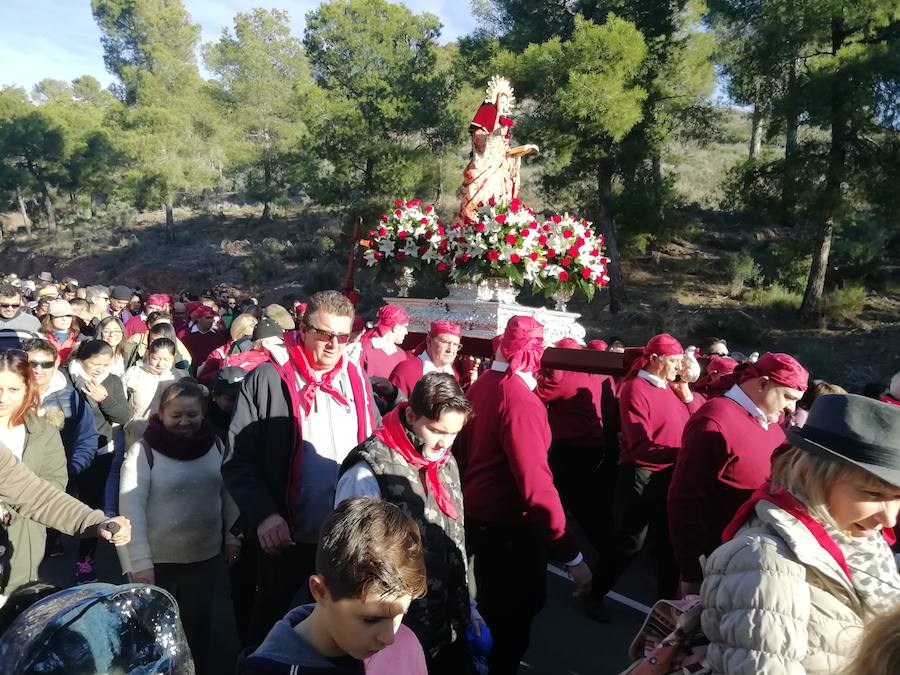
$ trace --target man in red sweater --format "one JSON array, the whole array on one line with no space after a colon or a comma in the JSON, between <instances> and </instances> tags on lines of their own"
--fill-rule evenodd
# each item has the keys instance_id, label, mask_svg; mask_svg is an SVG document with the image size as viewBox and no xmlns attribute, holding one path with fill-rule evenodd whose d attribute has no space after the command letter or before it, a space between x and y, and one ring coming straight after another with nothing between
<instances>
[{"instance_id":1,"label":"man in red sweater","mask_svg":"<svg viewBox=\"0 0 900 675\"><path fill-rule=\"evenodd\" d=\"M531 622L545 604L547 556L566 564L576 583L576 596L588 593L592 576L567 526L565 515L547 463L551 434L544 405L534 392L543 346L543 326L530 317L517 316L510 319L490 370L481 375L468 391L474 414L454 444L454 454L459 447L467 459L462 479L468 548L474 560L479 609L491 630L494 641L488 664L491 675L510 675L518 672L520 660L529 645Z\"/></svg>"},{"instance_id":2,"label":"man in red sweater","mask_svg":"<svg viewBox=\"0 0 900 675\"><path fill-rule=\"evenodd\" d=\"M611 533L614 484L618 460L617 436L619 429L618 400L616 396L616 380L611 376L572 371L547 369L540 372L536 393L547 404L548 418L552 436L552 443L548 459L554 481L566 510L575 516L594 548L601 550L606 547ZM570 337L556 342L558 348L581 349L581 345Z\"/></svg>"},{"instance_id":3,"label":"man in red sweater","mask_svg":"<svg viewBox=\"0 0 900 675\"><path fill-rule=\"evenodd\" d=\"M376 328L364 335L361 341L363 358L362 363L369 377L389 378L395 367L407 359L409 355L400 346L408 334L409 322L409 316L401 307L393 305L385 305L378 310Z\"/></svg>"},{"instance_id":4,"label":"man in red sweater","mask_svg":"<svg viewBox=\"0 0 900 675\"><path fill-rule=\"evenodd\" d=\"M702 579L700 556L708 555L721 544L722 531L730 522L738 509L769 476L771 454L787 440L779 422L784 414L792 413L807 387L808 372L790 355L767 353L741 373L741 381L723 395L709 401L692 416L685 428L668 495L668 511L671 539L682 582L681 593L697 593Z\"/></svg>"},{"instance_id":5,"label":"man in red sweater","mask_svg":"<svg viewBox=\"0 0 900 675\"><path fill-rule=\"evenodd\" d=\"M666 502L668 488L685 425L690 417L705 401L699 394L693 394L681 377L684 366L684 349L672 335L662 334L652 338L631 366L619 389L619 403L622 438L615 499L616 515L615 532L611 545L604 551L595 573L596 580L588 612L597 621L609 620L602 599L643 548L649 530L654 534L657 562L657 597L674 597L678 580L668 533Z\"/></svg>"},{"instance_id":6,"label":"man in red sweater","mask_svg":"<svg viewBox=\"0 0 900 675\"><path fill-rule=\"evenodd\" d=\"M226 342L227 333L213 329L213 325L218 315L212 308L202 305L193 310L190 316L193 324L190 328L185 328L178 336L190 353L192 358L191 367L193 374L206 360L212 351Z\"/></svg>"},{"instance_id":7,"label":"man in red sweater","mask_svg":"<svg viewBox=\"0 0 900 675\"><path fill-rule=\"evenodd\" d=\"M408 397L418 380L430 372L444 372L453 375L459 382L459 374L453 366L461 345L461 330L458 325L450 321L441 320L432 323L426 339L425 350L416 358L406 359L395 367L390 376L390 382Z\"/></svg>"}]
</instances>

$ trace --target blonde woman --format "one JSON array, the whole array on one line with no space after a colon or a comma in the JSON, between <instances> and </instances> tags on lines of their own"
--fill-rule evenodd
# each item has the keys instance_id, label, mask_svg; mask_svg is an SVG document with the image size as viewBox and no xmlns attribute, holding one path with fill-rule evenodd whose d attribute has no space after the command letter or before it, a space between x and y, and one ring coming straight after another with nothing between
<instances>
[{"instance_id":1,"label":"blonde woman","mask_svg":"<svg viewBox=\"0 0 900 675\"><path fill-rule=\"evenodd\" d=\"M865 636L855 659L850 668L846 671L846 675L895 675L900 672L900 605L892 611L879 617L866 626Z\"/></svg>"},{"instance_id":2,"label":"blonde woman","mask_svg":"<svg viewBox=\"0 0 900 675\"><path fill-rule=\"evenodd\" d=\"M771 479L742 507L722 535L725 542L707 559L701 593L703 604L702 629L710 641L706 663L711 672L738 675L764 673L842 673L856 653L866 621L900 604L900 576L889 546L900 507L900 408L860 396L834 394L817 398L804 427L787 430L789 444L774 455Z\"/></svg>"}]
</instances>

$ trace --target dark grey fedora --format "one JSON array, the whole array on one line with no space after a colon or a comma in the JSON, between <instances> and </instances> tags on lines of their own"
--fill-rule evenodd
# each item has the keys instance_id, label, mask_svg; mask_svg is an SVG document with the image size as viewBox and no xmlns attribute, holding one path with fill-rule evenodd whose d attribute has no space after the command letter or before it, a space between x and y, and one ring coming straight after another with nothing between
<instances>
[{"instance_id":1,"label":"dark grey fedora","mask_svg":"<svg viewBox=\"0 0 900 675\"><path fill-rule=\"evenodd\" d=\"M832 394L819 397L814 402L805 425L801 428L792 428L787 431L788 440L794 445L819 455L843 460L862 468L894 486L900 488L900 407L858 395L850 394Z\"/></svg>"}]
</instances>

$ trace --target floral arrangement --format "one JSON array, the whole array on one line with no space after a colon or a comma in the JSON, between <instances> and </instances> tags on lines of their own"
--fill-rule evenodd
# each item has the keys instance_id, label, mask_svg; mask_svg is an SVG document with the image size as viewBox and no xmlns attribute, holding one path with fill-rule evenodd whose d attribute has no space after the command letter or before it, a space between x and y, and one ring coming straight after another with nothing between
<instances>
[{"instance_id":1,"label":"floral arrangement","mask_svg":"<svg viewBox=\"0 0 900 675\"><path fill-rule=\"evenodd\" d=\"M411 270L415 272L432 268L440 273L449 272L451 266L450 241L447 227L438 219L433 205L423 205L420 199L405 201L397 198L392 212L381 216L376 227L369 230L367 239L360 242L364 248L363 257L368 267L377 267L377 272L384 278L392 279Z\"/></svg>"},{"instance_id":2,"label":"floral arrangement","mask_svg":"<svg viewBox=\"0 0 900 675\"><path fill-rule=\"evenodd\" d=\"M608 260L603 254L603 236L592 232L591 223L567 214L554 215L541 226L542 258L546 263L532 285L537 290L543 290L547 298L559 295L572 295L577 289L590 301L597 287L606 286L609 282L607 271Z\"/></svg>"},{"instance_id":3,"label":"floral arrangement","mask_svg":"<svg viewBox=\"0 0 900 675\"><path fill-rule=\"evenodd\" d=\"M526 282L533 283L539 276L542 268L541 245L542 233L534 212L515 198L509 203L498 203L492 198L489 203L479 208L477 218L462 225L454 225L456 236L452 239L453 259L453 270L450 276L456 281L478 281L488 277L505 277L520 285Z\"/></svg>"}]
</instances>

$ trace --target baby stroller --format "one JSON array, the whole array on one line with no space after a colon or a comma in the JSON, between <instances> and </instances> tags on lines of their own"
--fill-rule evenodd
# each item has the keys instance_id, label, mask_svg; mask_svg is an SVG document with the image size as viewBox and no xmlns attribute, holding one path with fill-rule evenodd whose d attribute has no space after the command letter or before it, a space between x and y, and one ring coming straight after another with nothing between
<instances>
[{"instance_id":1,"label":"baby stroller","mask_svg":"<svg viewBox=\"0 0 900 675\"><path fill-rule=\"evenodd\" d=\"M150 675L194 675L194 666L180 621L175 600L165 591L156 587L138 584L114 585L103 583L93 583L66 589L45 597L29 607L16 618L0 638L0 673L11 675L30 673L69 675L121 674Z\"/></svg>"}]
</instances>

